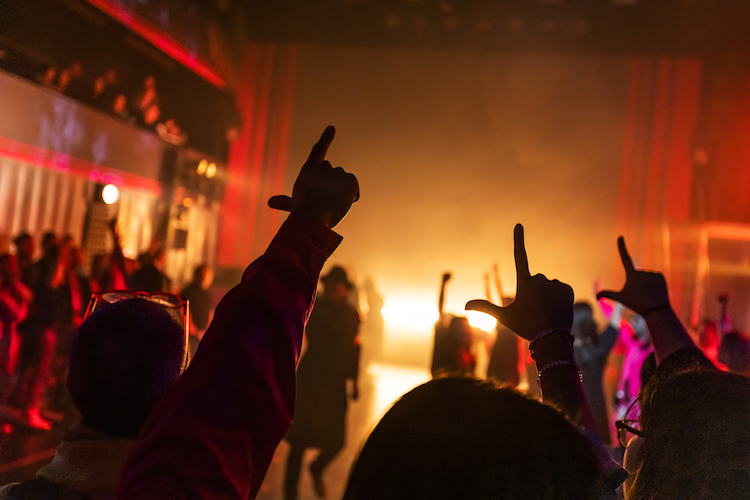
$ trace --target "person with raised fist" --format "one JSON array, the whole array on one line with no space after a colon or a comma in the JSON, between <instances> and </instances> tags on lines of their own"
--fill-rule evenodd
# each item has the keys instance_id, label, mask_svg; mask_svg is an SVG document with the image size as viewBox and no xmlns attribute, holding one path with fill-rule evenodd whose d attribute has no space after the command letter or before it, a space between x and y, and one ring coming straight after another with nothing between
<instances>
[{"instance_id":1,"label":"person with raised fist","mask_svg":"<svg viewBox=\"0 0 750 500\"><path fill-rule=\"evenodd\" d=\"M291 425L295 407L296 368L300 353L304 325L308 318L322 266L342 240L333 230L360 195L356 176L332 165L324 159L335 134L334 127L327 127L313 148L294 185L292 196L276 196L269 200L270 207L291 212L263 255L247 268L240 282L222 300L190 366L160 402L143 427L136 448L122 472L117 497L125 499L145 498L199 498L246 499L256 497L277 446Z\"/></svg>"}]
</instances>

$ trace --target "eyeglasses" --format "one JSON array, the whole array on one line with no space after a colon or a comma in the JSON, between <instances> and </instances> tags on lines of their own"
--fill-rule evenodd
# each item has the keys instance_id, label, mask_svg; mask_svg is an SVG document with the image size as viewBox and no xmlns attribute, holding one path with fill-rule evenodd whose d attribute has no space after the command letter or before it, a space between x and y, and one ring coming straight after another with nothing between
<instances>
[{"instance_id":1,"label":"eyeglasses","mask_svg":"<svg viewBox=\"0 0 750 500\"><path fill-rule=\"evenodd\" d=\"M163 307L184 331L184 357L182 369L184 371L189 363L189 301L173 294L162 292L156 292L152 293L143 291L117 290L100 292L92 294L84 316L84 321L96 310L124 300L136 299L147 300Z\"/></svg>"},{"instance_id":2,"label":"eyeglasses","mask_svg":"<svg viewBox=\"0 0 750 500\"><path fill-rule=\"evenodd\" d=\"M630 406L624 415L625 419L615 421L615 426L617 430L618 439L620 446L623 451L626 449L629 442L634 436L639 436L644 437L645 433L639 429L639 424L640 408L638 399L636 399ZM631 418L635 416L637 418Z\"/></svg>"}]
</instances>

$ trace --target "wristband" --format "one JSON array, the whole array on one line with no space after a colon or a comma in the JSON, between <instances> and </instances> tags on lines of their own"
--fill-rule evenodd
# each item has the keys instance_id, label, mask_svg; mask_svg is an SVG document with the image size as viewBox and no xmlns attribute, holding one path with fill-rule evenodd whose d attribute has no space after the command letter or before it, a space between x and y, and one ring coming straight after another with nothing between
<instances>
[{"instance_id":1,"label":"wristband","mask_svg":"<svg viewBox=\"0 0 750 500\"><path fill-rule=\"evenodd\" d=\"M541 378L544 372L552 368L558 367L567 366L573 367L577 371L580 382L583 382L583 375L578 365L568 360L558 360L549 363L545 365L538 369L538 376L537 381L540 386L541 384Z\"/></svg>"},{"instance_id":2,"label":"wristband","mask_svg":"<svg viewBox=\"0 0 750 500\"><path fill-rule=\"evenodd\" d=\"M551 329L545 330L539 334L536 338L530 341L529 345L529 349L532 359L535 359L534 343L544 337L554 332L559 332L567 334L567 335L572 347L574 343L574 337L569 331L562 328L553 328Z\"/></svg>"}]
</instances>

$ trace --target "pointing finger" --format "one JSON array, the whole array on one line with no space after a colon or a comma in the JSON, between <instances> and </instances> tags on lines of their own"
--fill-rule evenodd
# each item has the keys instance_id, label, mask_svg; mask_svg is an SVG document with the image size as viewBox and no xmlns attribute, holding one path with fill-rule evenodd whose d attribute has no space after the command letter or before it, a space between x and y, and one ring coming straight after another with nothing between
<instances>
[{"instance_id":1,"label":"pointing finger","mask_svg":"<svg viewBox=\"0 0 750 500\"><path fill-rule=\"evenodd\" d=\"M527 254L526 252L524 238L524 230L522 224L517 224L514 229L514 253L517 275L517 283L526 282L531 276L529 270Z\"/></svg>"},{"instance_id":2,"label":"pointing finger","mask_svg":"<svg viewBox=\"0 0 750 500\"><path fill-rule=\"evenodd\" d=\"M631 256L630 256L625 243L624 237L620 236L618 239L618 247L621 258L621 260L626 272L626 275L629 275L635 271L634 265Z\"/></svg>"},{"instance_id":3,"label":"pointing finger","mask_svg":"<svg viewBox=\"0 0 750 500\"><path fill-rule=\"evenodd\" d=\"M328 126L322 134L318 142L314 145L306 163L305 166L316 165L324 160L328 149L335 135L335 128L332 126Z\"/></svg>"}]
</instances>

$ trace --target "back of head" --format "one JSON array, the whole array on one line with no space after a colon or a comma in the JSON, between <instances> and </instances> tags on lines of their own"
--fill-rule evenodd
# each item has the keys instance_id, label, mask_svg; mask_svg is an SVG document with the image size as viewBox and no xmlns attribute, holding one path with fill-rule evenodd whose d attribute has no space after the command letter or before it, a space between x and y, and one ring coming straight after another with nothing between
<instances>
[{"instance_id":1,"label":"back of head","mask_svg":"<svg viewBox=\"0 0 750 500\"><path fill-rule=\"evenodd\" d=\"M641 427L645 435L641 452L643 461L628 497L637 499L668 498L730 499L745 498L750 487L750 379L738 375L712 370L694 370L681 373L661 382L652 391L643 391L649 400L642 405Z\"/></svg>"},{"instance_id":2,"label":"back of head","mask_svg":"<svg viewBox=\"0 0 750 500\"><path fill-rule=\"evenodd\" d=\"M114 303L92 313L77 331L71 347L68 380L68 388L75 404L81 414L83 423L109 436L134 439L145 420L161 398L172 386L180 375L185 353L185 332L161 306L144 299L131 299Z\"/></svg>"},{"instance_id":3,"label":"back of head","mask_svg":"<svg viewBox=\"0 0 750 500\"><path fill-rule=\"evenodd\" d=\"M586 438L557 410L509 388L500 388L493 383L466 377L447 377L433 380L405 394L382 419L367 440L352 470L344 499L447 498L581 499L596 498L602 474L595 454Z\"/></svg>"}]
</instances>

